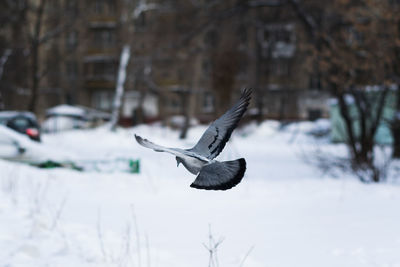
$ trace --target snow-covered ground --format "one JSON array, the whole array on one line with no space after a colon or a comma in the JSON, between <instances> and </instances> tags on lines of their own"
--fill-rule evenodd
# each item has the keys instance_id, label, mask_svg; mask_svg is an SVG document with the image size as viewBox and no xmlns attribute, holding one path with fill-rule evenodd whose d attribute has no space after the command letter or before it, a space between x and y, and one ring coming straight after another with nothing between
<instances>
[{"instance_id":1,"label":"snow-covered ground","mask_svg":"<svg viewBox=\"0 0 400 267\"><path fill-rule=\"evenodd\" d=\"M133 138L134 133L168 146L191 147L204 131L205 126L197 126L191 129L187 141L178 140L178 132L157 125L143 126L111 133L104 129L81 130L42 136L46 146L73 154L80 160L111 160L119 158L141 159L141 174L131 174L112 169L102 172L82 172L66 169L46 170L0 160L0 266L83 266L192 267L209 266L209 254L205 247L209 242L209 227L216 242L224 238L218 249L219 267L300 266L400 266L400 186L395 184L366 185L351 177L336 179L322 175L318 170L304 162L303 157L313 150L315 144L342 154L346 151L342 145L331 145L324 139L318 140L304 134L317 126L324 129L325 123L305 123L288 126L283 131L278 123L269 121L260 126L250 125L236 132L219 158L223 160L245 157L247 161L247 172L242 182L235 188L222 192L196 190L188 187L195 177L182 167L176 168L175 158L165 153L157 153L138 145Z\"/></svg>"}]
</instances>

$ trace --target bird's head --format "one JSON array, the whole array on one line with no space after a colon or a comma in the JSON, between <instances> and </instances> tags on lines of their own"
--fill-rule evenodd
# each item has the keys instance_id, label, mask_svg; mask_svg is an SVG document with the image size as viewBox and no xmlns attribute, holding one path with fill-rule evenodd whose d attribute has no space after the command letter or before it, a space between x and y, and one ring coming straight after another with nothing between
<instances>
[{"instance_id":1,"label":"bird's head","mask_svg":"<svg viewBox=\"0 0 400 267\"><path fill-rule=\"evenodd\" d=\"M176 157L177 165L178 168L179 166L179 164L183 162L182 161L180 158Z\"/></svg>"}]
</instances>

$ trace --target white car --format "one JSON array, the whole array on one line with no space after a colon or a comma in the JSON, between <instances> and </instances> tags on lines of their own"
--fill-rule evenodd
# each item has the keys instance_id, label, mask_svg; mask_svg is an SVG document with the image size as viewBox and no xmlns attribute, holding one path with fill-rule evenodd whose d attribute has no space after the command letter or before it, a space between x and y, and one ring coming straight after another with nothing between
<instances>
[{"instance_id":1,"label":"white car","mask_svg":"<svg viewBox=\"0 0 400 267\"><path fill-rule=\"evenodd\" d=\"M69 162L75 157L69 154L62 151L57 150L51 146L40 143L33 141L27 136L17 132L5 126L0 125L0 158L10 160L23 162L35 164L39 164L48 161L58 162L62 163Z\"/></svg>"}]
</instances>

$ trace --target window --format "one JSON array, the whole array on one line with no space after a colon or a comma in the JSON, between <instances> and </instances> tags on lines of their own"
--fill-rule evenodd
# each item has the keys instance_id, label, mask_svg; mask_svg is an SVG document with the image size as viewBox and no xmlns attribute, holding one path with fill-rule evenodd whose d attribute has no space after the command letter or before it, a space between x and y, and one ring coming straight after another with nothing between
<instances>
[{"instance_id":1,"label":"window","mask_svg":"<svg viewBox=\"0 0 400 267\"><path fill-rule=\"evenodd\" d=\"M66 12L70 15L75 15L77 14L79 10L78 9L77 0L66 0L65 4L66 10Z\"/></svg>"},{"instance_id":2,"label":"window","mask_svg":"<svg viewBox=\"0 0 400 267\"><path fill-rule=\"evenodd\" d=\"M117 70L118 64L114 61L101 61L97 62L93 62L89 64L85 64L85 72L84 74L86 78L92 80L115 81Z\"/></svg>"},{"instance_id":3,"label":"window","mask_svg":"<svg viewBox=\"0 0 400 267\"><path fill-rule=\"evenodd\" d=\"M177 76L180 81L184 80L185 76L185 69L181 67L177 70Z\"/></svg>"},{"instance_id":4,"label":"window","mask_svg":"<svg viewBox=\"0 0 400 267\"><path fill-rule=\"evenodd\" d=\"M262 48L262 56L269 58L269 57L276 58L282 57L287 58L294 56L296 48L295 41L296 43L295 33L293 24L268 24L259 30L259 35L258 39Z\"/></svg>"},{"instance_id":5,"label":"window","mask_svg":"<svg viewBox=\"0 0 400 267\"><path fill-rule=\"evenodd\" d=\"M30 123L30 121L25 118L21 117L22 118L16 118L9 122L13 122L7 125L14 129L23 133L24 129L34 126Z\"/></svg>"},{"instance_id":6,"label":"window","mask_svg":"<svg viewBox=\"0 0 400 267\"><path fill-rule=\"evenodd\" d=\"M46 7L49 11L51 10L55 10L59 8L59 1L57 0L50 0L50 2L49 0L45 6L45 9Z\"/></svg>"},{"instance_id":7,"label":"window","mask_svg":"<svg viewBox=\"0 0 400 267\"><path fill-rule=\"evenodd\" d=\"M212 47L216 46L217 45L219 40L218 41L218 36L216 30L212 29L205 34L204 39L204 43Z\"/></svg>"},{"instance_id":8,"label":"window","mask_svg":"<svg viewBox=\"0 0 400 267\"><path fill-rule=\"evenodd\" d=\"M115 63L107 62L98 62L93 64L92 75L95 76L108 76L112 80L114 79L117 71L117 66Z\"/></svg>"},{"instance_id":9,"label":"window","mask_svg":"<svg viewBox=\"0 0 400 267\"><path fill-rule=\"evenodd\" d=\"M209 92L205 92L203 96L203 111L209 113L214 111L215 107L215 99L213 94Z\"/></svg>"},{"instance_id":10,"label":"window","mask_svg":"<svg viewBox=\"0 0 400 267\"><path fill-rule=\"evenodd\" d=\"M102 110L111 110L112 107L113 95L112 91L105 90L101 90L93 93L92 101L93 103L94 108Z\"/></svg>"},{"instance_id":11,"label":"window","mask_svg":"<svg viewBox=\"0 0 400 267\"><path fill-rule=\"evenodd\" d=\"M114 30L106 29L94 29L93 32L93 40L94 44L92 44L96 47L110 47L115 45L116 41L115 31Z\"/></svg>"},{"instance_id":12,"label":"window","mask_svg":"<svg viewBox=\"0 0 400 267\"><path fill-rule=\"evenodd\" d=\"M115 14L116 12L116 1L112 0L108 0L107 3L107 7L109 15L110 14Z\"/></svg>"},{"instance_id":13,"label":"window","mask_svg":"<svg viewBox=\"0 0 400 267\"><path fill-rule=\"evenodd\" d=\"M104 10L104 0L96 0L94 4L94 12L97 14L103 14Z\"/></svg>"},{"instance_id":14,"label":"window","mask_svg":"<svg viewBox=\"0 0 400 267\"><path fill-rule=\"evenodd\" d=\"M245 45L247 42L248 41L247 30L246 26L242 24L242 25L239 26L237 30L237 35L239 39L240 43Z\"/></svg>"},{"instance_id":15,"label":"window","mask_svg":"<svg viewBox=\"0 0 400 267\"><path fill-rule=\"evenodd\" d=\"M69 92L67 92L65 96L65 100L67 105L74 105L75 103L74 96Z\"/></svg>"},{"instance_id":16,"label":"window","mask_svg":"<svg viewBox=\"0 0 400 267\"><path fill-rule=\"evenodd\" d=\"M114 74L116 72L115 65L111 63L98 63L94 65L94 73L97 74Z\"/></svg>"},{"instance_id":17,"label":"window","mask_svg":"<svg viewBox=\"0 0 400 267\"><path fill-rule=\"evenodd\" d=\"M272 75L281 76L289 76L290 74L290 65L288 60L286 59L279 58L279 59L272 60L270 64L269 65L269 71Z\"/></svg>"},{"instance_id":18,"label":"window","mask_svg":"<svg viewBox=\"0 0 400 267\"><path fill-rule=\"evenodd\" d=\"M281 42L290 43L294 41L294 28L292 24L272 24L265 26L263 30L263 41L266 42Z\"/></svg>"},{"instance_id":19,"label":"window","mask_svg":"<svg viewBox=\"0 0 400 267\"><path fill-rule=\"evenodd\" d=\"M67 33L66 44L66 46L68 50L72 50L75 49L78 43L78 35L76 31L72 31Z\"/></svg>"},{"instance_id":20,"label":"window","mask_svg":"<svg viewBox=\"0 0 400 267\"><path fill-rule=\"evenodd\" d=\"M95 0L93 9L96 14L107 14L112 15L110 14L115 14L116 10L116 5L114 0Z\"/></svg>"},{"instance_id":21,"label":"window","mask_svg":"<svg viewBox=\"0 0 400 267\"><path fill-rule=\"evenodd\" d=\"M78 75L78 65L76 61L68 61L66 62L66 66L67 78L70 80L76 80Z\"/></svg>"},{"instance_id":22,"label":"window","mask_svg":"<svg viewBox=\"0 0 400 267\"><path fill-rule=\"evenodd\" d=\"M172 96L171 96L169 100L169 107L171 111L175 111L176 112L181 111L181 102L179 97L178 95L174 96L176 95Z\"/></svg>"},{"instance_id":23,"label":"window","mask_svg":"<svg viewBox=\"0 0 400 267\"><path fill-rule=\"evenodd\" d=\"M202 68L203 74L207 75L210 74L211 70L211 62L208 60L203 60L202 63Z\"/></svg>"},{"instance_id":24,"label":"window","mask_svg":"<svg viewBox=\"0 0 400 267\"><path fill-rule=\"evenodd\" d=\"M321 88L321 81L319 75L315 74L314 74L309 77L309 88L312 90L320 90Z\"/></svg>"}]
</instances>

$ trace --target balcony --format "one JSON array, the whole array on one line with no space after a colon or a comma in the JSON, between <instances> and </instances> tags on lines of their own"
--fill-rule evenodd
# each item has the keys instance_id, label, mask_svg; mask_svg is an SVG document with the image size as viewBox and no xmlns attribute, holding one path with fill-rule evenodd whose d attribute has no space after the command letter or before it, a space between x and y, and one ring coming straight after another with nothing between
<instances>
[{"instance_id":1,"label":"balcony","mask_svg":"<svg viewBox=\"0 0 400 267\"><path fill-rule=\"evenodd\" d=\"M92 45L94 46L89 46L87 49L86 54L88 58L97 59L104 58L104 60L114 60L118 59L119 51L120 50L116 47L103 46L95 45L97 46Z\"/></svg>"},{"instance_id":2,"label":"balcony","mask_svg":"<svg viewBox=\"0 0 400 267\"><path fill-rule=\"evenodd\" d=\"M108 89L113 88L115 87L115 83L114 81L100 80L90 80L86 79L85 82L85 87L89 89Z\"/></svg>"},{"instance_id":3,"label":"balcony","mask_svg":"<svg viewBox=\"0 0 400 267\"><path fill-rule=\"evenodd\" d=\"M94 20L93 21L89 21L89 27L92 29L115 29L117 26L117 21L109 20L102 21Z\"/></svg>"},{"instance_id":4,"label":"balcony","mask_svg":"<svg viewBox=\"0 0 400 267\"><path fill-rule=\"evenodd\" d=\"M113 84L116 80L116 74L96 74L94 75L86 75L85 78L86 81L102 81L113 82Z\"/></svg>"},{"instance_id":5,"label":"balcony","mask_svg":"<svg viewBox=\"0 0 400 267\"><path fill-rule=\"evenodd\" d=\"M87 54L84 59L84 63L91 63L110 62L118 62L118 54L116 53L106 53L102 52L99 50L88 50ZM88 52L91 51L91 53Z\"/></svg>"},{"instance_id":6,"label":"balcony","mask_svg":"<svg viewBox=\"0 0 400 267\"><path fill-rule=\"evenodd\" d=\"M111 55L117 55L119 52L117 33L117 29L100 27L98 28L92 28L90 31L90 37L89 44L87 50L88 55L102 54Z\"/></svg>"},{"instance_id":7,"label":"balcony","mask_svg":"<svg viewBox=\"0 0 400 267\"><path fill-rule=\"evenodd\" d=\"M98 14L94 14L89 16L88 20L90 24L93 23L116 23L118 22L118 18L117 15Z\"/></svg>"}]
</instances>

